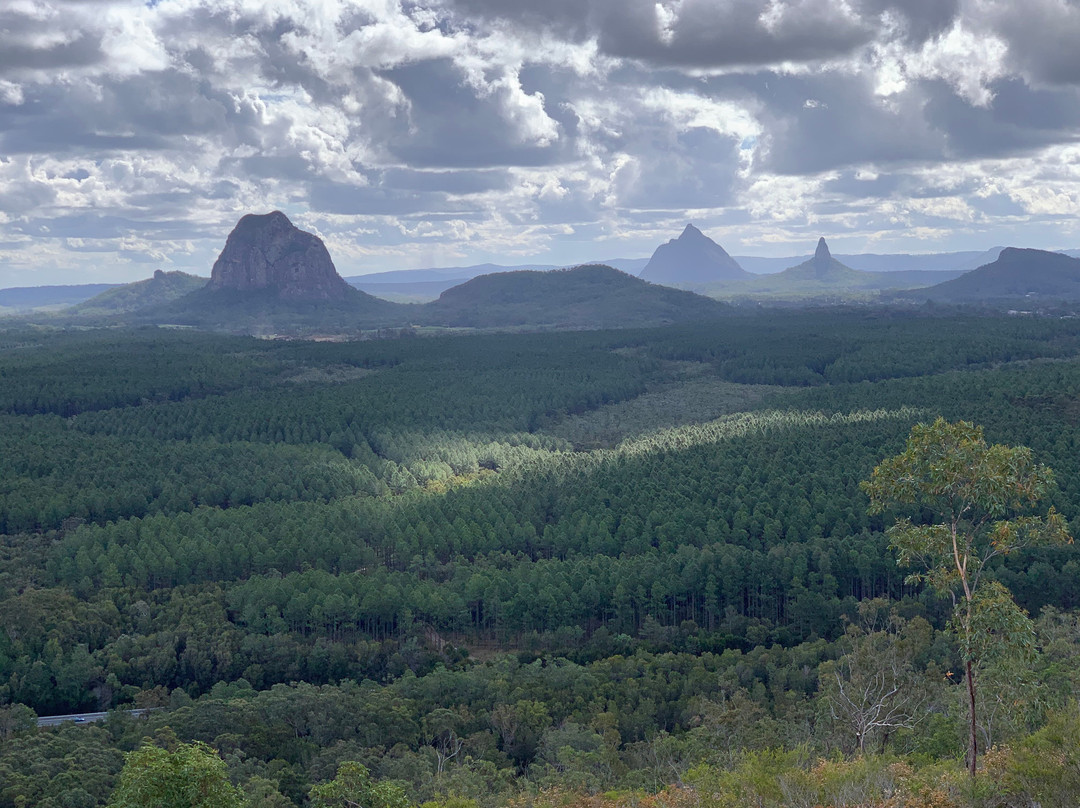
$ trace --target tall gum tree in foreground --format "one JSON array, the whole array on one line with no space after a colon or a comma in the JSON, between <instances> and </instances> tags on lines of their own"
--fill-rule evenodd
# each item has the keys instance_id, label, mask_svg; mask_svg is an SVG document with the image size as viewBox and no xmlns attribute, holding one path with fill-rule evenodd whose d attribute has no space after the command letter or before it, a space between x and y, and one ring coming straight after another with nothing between
<instances>
[{"instance_id":1,"label":"tall gum tree in foreground","mask_svg":"<svg viewBox=\"0 0 1080 808\"><path fill-rule=\"evenodd\" d=\"M985 576L991 559L1031 545L1072 542L1064 518L1051 507L1042 516L1032 513L1039 502L1053 489L1053 474L1048 467L1034 462L1030 448L986 444L981 427L962 421L952 424L939 417L932 425L918 424L912 430L903 453L882 462L861 486L870 498L870 513L879 514L894 506L913 506L922 518L917 523L908 517L899 518L887 531L900 565L922 568L908 577L911 582L924 581L937 590L952 595L955 606L951 626L957 634L965 667L970 722L968 758L969 773L975 777L977 756L976 669L980 660L1001 643L1022 648L1035 645L1030 622L1003 585Z\"/></svg>"}]
</instances>

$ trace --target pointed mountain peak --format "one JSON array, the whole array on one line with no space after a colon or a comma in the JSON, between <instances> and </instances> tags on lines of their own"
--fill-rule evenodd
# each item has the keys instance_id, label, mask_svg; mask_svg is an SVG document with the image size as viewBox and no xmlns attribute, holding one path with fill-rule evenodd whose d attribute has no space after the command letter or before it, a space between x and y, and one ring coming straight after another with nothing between
<instances>
[{"instance_id":1,"label":"pointed mountain peak","mask_svg":"<svg viewBox=\"0 0 1080 808\"><path fill-rule=\"evenodd\" d=\"M826 261L831 259L831 253L823 236L819 240L814 257L815 261Z\"/></svg>"},{"instance_id":2,"label":"pointed mountain peak","mask_svg":"<svg viewBox=\"0 0 1080 808\"><path fill-rule=\"evenodd\" d=\"M688 223L679 237L668 241L657 248L649 262L640 274L640 278L654 283L667 284L704 284L750 277L724 249L692 224Z\"/></svg>"}]
</instances>

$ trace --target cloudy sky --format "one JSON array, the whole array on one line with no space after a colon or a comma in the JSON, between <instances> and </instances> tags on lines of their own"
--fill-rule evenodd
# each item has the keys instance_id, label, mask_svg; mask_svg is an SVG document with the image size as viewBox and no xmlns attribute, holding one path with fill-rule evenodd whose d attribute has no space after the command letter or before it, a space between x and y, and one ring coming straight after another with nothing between
<instances>
[{"instance_id":1,"label":"cloudy sky","mask_svg":"<svg viewBox=\"0 0 1080 808\"><path fill-rule=\"evenodd\" d=\"M313 0L4 0L0 5L0 286L136 280L161 267L206 274L239 216L277 208L326 240L341 274L477 263L571 263L603 258L644 256L691 220L734 254L791 255L809 252L823 233L835 252L918 252L987 248L998 243L1061 249L1080 245L1080 0Z\"/></svg>"}]
</instances>

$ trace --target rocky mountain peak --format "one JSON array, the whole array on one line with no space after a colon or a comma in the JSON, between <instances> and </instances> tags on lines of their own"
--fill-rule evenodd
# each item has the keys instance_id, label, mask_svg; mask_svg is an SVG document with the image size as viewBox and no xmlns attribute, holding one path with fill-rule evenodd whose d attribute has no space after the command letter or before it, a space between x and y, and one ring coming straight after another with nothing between
<instances>
[{"instance_id":1,"label":"rocky mountain peak","mask_svg":"<svg viewBox=\"0 0 1080 808\"><path fill-rule=\"evenodd\" d=\"M658 248L640 275L641 279L660 284L680 284L694 286L733 280L741 280L750 277L724 249L692 224L688 223L678 238L670 240Z\"/></svg>"},{"instance_id":2,"label":"rocky mountain peak","mask_svg":"<svg viewBox=\"0 0 1080 808\"><path fill-rule=\"evenodd\" d=\"M822 277L829 275L834 263L836 263L832 257L824 237L820 237L818 242L814 257L810 262L816 275Z\"/></svg>"},{"instance_id":3,"label":"rocky mountain peak","mask_svg":"<svg viewBox=\"0 0 1080 808\"><path fill-rule=\"evenodd\" d=\"M820 237L815 253L814 260L818 262L829 261L832 257L824 237Z\"/></svg>"},{"instance_id":4,"label":"rocky mountain peak","mask_svg":"<svg viewBox=\"0 0 1080 808\"><path fill-rule=\"evenodd\" d=\"M225 246L213 267L209 289L259 290L266 289L276 291L279 297L293 299L342 299L353 290L338 273L322 240L315 235L296 228L281 210L261 215L249 214L242 217L228 237Z\"/></svg>"}]
</instances>

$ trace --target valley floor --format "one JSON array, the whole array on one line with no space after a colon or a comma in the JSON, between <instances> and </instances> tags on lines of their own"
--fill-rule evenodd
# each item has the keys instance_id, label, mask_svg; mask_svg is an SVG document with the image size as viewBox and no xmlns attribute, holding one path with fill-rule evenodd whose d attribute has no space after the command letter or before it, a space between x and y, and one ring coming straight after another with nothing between
<instances>
[{"instance_id":1,"label":"valley floor","mask_svg":"<svg viewBox=\"0 0 1080 808\"><path fill-rule=\"evenodd\" d=\"M1046 503L1080 527L1080 321L832 310L749 313L709 325L636 330L448 336L334 343L280 342L167 330L0 333L0 806L103 806L116 791L126 755L148 742L172 756L209 754L236 805L307 805L348 761L364 765L381 799L448 806L833 805L837 806L1070 805L1080 799L1076 689L1080 669L1080 555L1074 545L1033 548L995 559L988 572L1031 617L1029 642L980 661L980 773L973 787L964 770L966 705L950 597L909 578L859 485L883 459L900 452L913 425L940 417L982 424L990 442L1028 446L1057 476ZM908 706L893 722L863 725L843 694L853 687ZM38 729L35 715L111 711L104 722Z\"/></svg>"}]
</instances>

